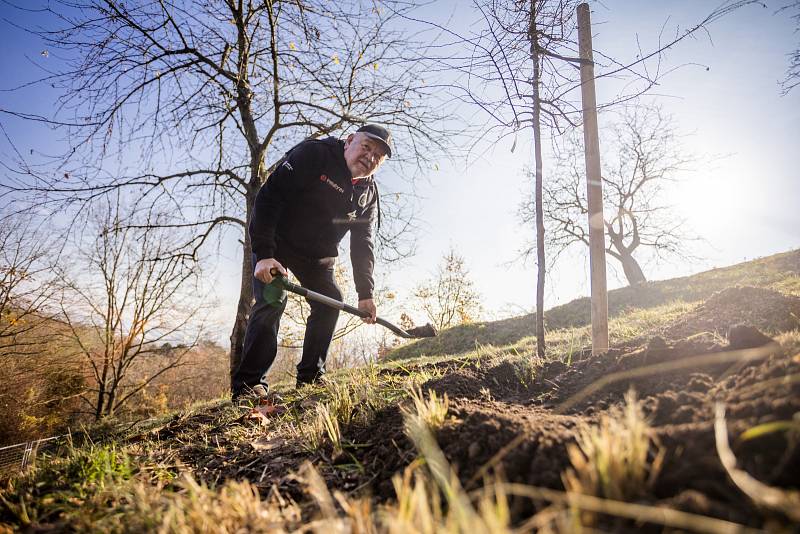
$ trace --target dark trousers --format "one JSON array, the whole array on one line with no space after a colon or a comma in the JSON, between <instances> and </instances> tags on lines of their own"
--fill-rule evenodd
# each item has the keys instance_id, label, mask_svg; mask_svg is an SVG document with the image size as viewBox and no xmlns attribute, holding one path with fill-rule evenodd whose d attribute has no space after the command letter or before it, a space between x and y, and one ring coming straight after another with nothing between
<instances>
[{"instance_id":1,"label":"dark trousers","mask_svg":"<svg viewBox=\"0 0 800 534\"><path fill-rule=\"evenodd\" d=\"M254 278L253 283L255 303L251 310L245 335L242 356L231 377L231 389L234 394L243 392L246 388L261 384L267 387L266 374L273 363L277 353L279 324L285 305L285 301L277 306L266 303L262 295L265 284ZM301 361L297 366L297 384L316 382L325 373L325 362L340 310L309 300L311 311L307 321ZM338 300L342 300L342 294L335 282L334 275L335 258L310 259L279 248L275 258L296 276L302 286L310 290Z\"/></svg>"}]
</instances>

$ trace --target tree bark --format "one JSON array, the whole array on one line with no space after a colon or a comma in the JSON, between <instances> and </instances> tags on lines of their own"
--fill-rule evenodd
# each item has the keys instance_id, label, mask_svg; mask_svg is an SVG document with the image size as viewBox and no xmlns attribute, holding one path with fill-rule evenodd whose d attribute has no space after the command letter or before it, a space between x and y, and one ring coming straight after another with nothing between
<instances>
[{"instance_id":1,"label":"tree bark","mask_svg":"<svg viewBox=\"0 0 800 534\"><path fill-rule=\"evenodd\" d=\"M105 393L105 383L99 383L98 386L97 403L95 411L95 421L101 420L103 416L104 404L103 404Z\"/></svg>"},{"instance_id":2,"label":"tree bark","mask_svg":"<svg viewBox=\"0 0 800 534\"><path fill-rule=\"evenodd\" d=\"M250 176L245 197L245 226L244 231L240 292L234 326L231 335L230 372L231 379L242 358L244 339L248 320L253 301L253 286L252 279L254 269L249 231L249 226L254 208L256 196L263 182L262 169L266 149L280 120L279 110L277 106L274 111L273 123L265 139L261 141L252 111L252 92L249 87L248 74L249 46L245 22L241 17L241 9L237 10L232 7L234 18L237 22L239 59L239 83L237 83L237 106L242 123L244 136L247 140L250 154ZM267 3L267 8L270 37L271 58L275 61L276 46L275 35L276 23L272 3ZM273 90L277 91L278 83L277 72L273 71Z\"/></svg>"},{"instance_id":3,"label":"tree bark","mask_svg":"<svg viewBox=\"0 0 800 534\"><path fill-rule=\"evenodd\" d=\"M616 219L619 227L616 231L611 223L606 223L606 230L611 242L606 252L620 262L629 285L634 285L647 281L642 269L636 260L633 256L633 252L641 243L639 235L637 220L633 217L629 218L633 231L633 235L632 242L626 246L624 242L625 235L623 231L622 216Z\"/></svg>"},{"instance_id":4,"label":"tree bark","mask_svg":"<svg viewBox=\"0 0 800 534\"><path fill-rule=\"evenodd\" d=\"M530 21L529 35L531 56L533 63L533 123L535 167L535 209L537 242L537 275L536 316L537 353L540 358L545 357L544 304L543 300L546 269L545 263L543 201L542 195L543 183L543 167L541 141L540 76L538 41L536 33L536 21L535 0L531 0Z\"/></svg>"},{"instance_id":5,"label":"tree bark","mask_svg":"<svg viewBox=\"0 0 800 534\"><path fill-rule=\"evenodd\" d=\"M107 395L109 399L107 399L102 417L109 417L113 415L115 407L114 405L116 398L116 387L112 387Z\"/></svg>"},{"instance_id":6,"label":"tree bark","mask_svg":"<svg viewBox=\"0 0 800 534\"><path fill-rule=\"evenodd\" d=\"M621 262L625 276L631 286L647 281L642 269L636 260L629 251L626 250L619 253L619 261Z\"/></svg>"},{"instance_id":7,"label":"tree bark","mask_svg":"<svg viewBox=\"0 0 800 534\"><path fill-rule=\"evenodd\" d=\"M243 350L244 337L253 300L253 273L254 269L251 246L248 228L244 230L244 238L242 244L243 249L240 277L241 275L240 291L235 320L230 339L231 343L230 362L230 371L231 377L241 361ZM251 187L246 196L246 219L248 227L253 211L258 187Z\"/></svg>"}]
</instances>

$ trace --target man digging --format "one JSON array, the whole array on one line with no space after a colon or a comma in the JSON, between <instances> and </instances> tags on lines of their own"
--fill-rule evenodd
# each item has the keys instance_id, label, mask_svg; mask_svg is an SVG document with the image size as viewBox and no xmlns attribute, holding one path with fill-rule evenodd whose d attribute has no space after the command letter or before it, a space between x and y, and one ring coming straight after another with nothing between
<instances>
[{"instance_id":1,"label":"man digging","mask_svg":"<svg viewBox=\"0 0 800 534\"><path fill-rule=\"evenodd\" d=\"M333 137L301 142L284 156L257 195L249 230L255 267L253 286L255 303L250 313L240 360L232 370L231 387L233 401L246 397L257 401L270 397L266 374L275 360L280 319L287 301L269 303L263 296L264 287L273 281L273 270L285 277L290 269L303 287L339 301L342 295L334 280L334 267L339 243L347 232L351 233L350 247L354 281L359 300L358 309L369 314L363 320L370 324L375 322L377 313L373 298L373 220L379 217L379 203L374 174L391 153L391 135L384 127L367 123L343 141ZM339 313L337 309L309 300L311 311L307 321L301 361L297 366L297 387L319 381L325 373L325 362Z\"/></svg>"}]
</instances>

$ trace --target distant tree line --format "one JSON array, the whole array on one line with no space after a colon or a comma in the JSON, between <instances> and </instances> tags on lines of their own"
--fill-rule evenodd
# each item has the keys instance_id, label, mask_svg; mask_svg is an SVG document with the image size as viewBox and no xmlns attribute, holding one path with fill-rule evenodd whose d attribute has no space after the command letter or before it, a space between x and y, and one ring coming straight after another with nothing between
<instances>
[{"instance_id":1,"label":"distant tree line","mask_svg":"<svg viewBox=\"0 0 800 534\"><path fill-rule=\"evenodd\" d=\"M4 442L43 436L72 426L113 416L146 416L174 406L221 395L227 388L225 350L204 338L202 299L193 293L193 274L171 262L154 261L170 240L151 232L138 232L121 224L125 214L122 204L96 204L82 223L85 232L65 244L61 236L49 235L28 216L6 213L0 220L0 365L0 441ZM58 243L70 253L61 254Z\"/></svg>"}]
</instances>

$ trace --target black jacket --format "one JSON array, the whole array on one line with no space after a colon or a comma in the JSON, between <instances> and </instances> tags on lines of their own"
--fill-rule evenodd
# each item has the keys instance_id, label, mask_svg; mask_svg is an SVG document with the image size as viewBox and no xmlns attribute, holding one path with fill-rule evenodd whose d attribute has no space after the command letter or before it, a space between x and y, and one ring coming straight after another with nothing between
<instances>
[{"instance_id":1,"label":"black jacket","mask_svg":"<svg viewBox=\"0 0 800 534\"><path fill-rule=\"evenodd\" d=\"M252 249L258 260L274 257L279 247L287 245L296 253L313 259L338 256L338 244L347 232L351 232L351 258L355 284L359 299L372 298L374 283L372 275L374 264L372 224L376 216L378 199L377 188L372 178L360 180L354 185L344 157L344 142L332 137L322 140L307 140L297 145L284 156L257 195L254 211L249 227Z\"/></svg>"}]
</instances>

